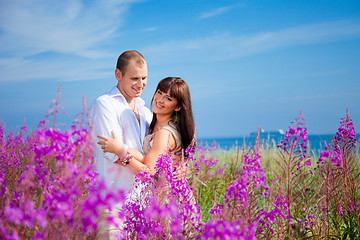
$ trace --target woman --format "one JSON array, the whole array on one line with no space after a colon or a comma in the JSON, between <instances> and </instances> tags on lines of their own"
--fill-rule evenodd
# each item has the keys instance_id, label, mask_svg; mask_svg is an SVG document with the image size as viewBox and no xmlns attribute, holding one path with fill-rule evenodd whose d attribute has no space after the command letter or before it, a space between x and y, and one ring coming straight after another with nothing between
<instances>
[{"instance_id":1,"label":"woman","mask_svg":"<svg viewBox=\"0 0 360 240\"><path fill-rule=\"evenodd\" d=\"M97 143L101 145L104 152L111 152L117 154L119 158L118 162L123 165L131 169L135 174L139 172L147 172L154 176L157 171L155 168L159 156L169 151L184 153L184 149L188 148L192 142L195 132L190 93L189 88L186 82L180 78L176 77L167 77L159 82L152 100L153 118L149 130L149 135L145 137L143 145L143 153L131 148L125 149L116 138L113 133L113 140L103 136L97 136L104 140ZM184 157L173 157L174 175L180 171L177 162ZM189 236L193 230L189 223L185 223L185 233ZM196 202L191 192L191 197L185 196L194 206Z\"/></svg>"}]
</instances>

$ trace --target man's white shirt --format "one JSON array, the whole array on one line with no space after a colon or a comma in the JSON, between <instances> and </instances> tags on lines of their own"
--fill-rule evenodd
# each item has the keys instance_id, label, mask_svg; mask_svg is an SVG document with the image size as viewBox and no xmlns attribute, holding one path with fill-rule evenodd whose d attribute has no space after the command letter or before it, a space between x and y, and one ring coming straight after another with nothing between
<instances>
[{"instance_id":1,"label":"man's white shirt","mask_svg":"<svg viewBox=\"0 0 360 240\"><path fill-rule=\"evenodd\" d=\"M140 98L135 98L135 103L139 115L140 123L137 119L134 113L117 87L114 87L111 91L102 95L95 100L90 108L93 127L92 131L95 142L101 140L96 136L101 135L112 138L112 130L121 143L125 148L130 147L142 152L142 146L144 138L148 133L152 117L152 114L149 109L145 106L145 102ZM109 153L104 153L100 145L96 144L95 151L96 168L100 178L104 178L108 186L116 189L121 188L130 188L133 176L132 172L127 168L114 163L118 158L115 154Z\"/></svg>"}]
</instances>

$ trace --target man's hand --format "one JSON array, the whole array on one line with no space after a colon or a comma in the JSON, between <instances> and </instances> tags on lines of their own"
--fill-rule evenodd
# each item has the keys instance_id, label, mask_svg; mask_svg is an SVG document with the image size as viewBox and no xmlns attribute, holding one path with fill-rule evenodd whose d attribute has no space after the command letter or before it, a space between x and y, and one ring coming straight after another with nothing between
<instances>
[{"instance_id":1,"label":"man's hand","mask_svg":"<svg viewBox=\"0 0 360 240\"><path fill-rule=\"evenodd\" d=\"M99 141L98 144L102 146L101 147L103 150L103 152L108 152L116 154L120 159L124 158L126 155L126 151L116 137L116 136L113 130L112 133L113 139L103 136L98 136L98 138L105 140L103 141Z\"/></svg>"}]
</instances>

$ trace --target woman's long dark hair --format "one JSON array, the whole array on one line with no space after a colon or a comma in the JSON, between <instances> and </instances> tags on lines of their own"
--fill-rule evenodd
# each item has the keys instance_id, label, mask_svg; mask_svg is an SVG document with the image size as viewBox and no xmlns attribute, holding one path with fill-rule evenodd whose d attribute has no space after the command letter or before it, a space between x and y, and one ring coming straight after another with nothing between
<instances>
[{"instance_id":1,"label":"woman's long dark hair","mask_svg":"<svg viewBox=\"0 0 360 240\"><path fill-rule=\"evenodd\" d=\"M182 145L185 150L191 143L194 137L195 130L193 114L189 87L186 82L182 79L178 77L167 77L160 81L156 89L155 94L159 90L165 93L167 93L172 97L177 99L178 105L182 107L178 112L174 112L172 118L174 121L175 114L179 114L179 117L176 118L180 120L176 124L179 132L181 136ZM153 113L153 117L152 121L150 125L150 131L153 131L156 121L157 121L156 114ZM152 98L151 104L153 104L153 100Z\"/></svg>"}]
</instances>

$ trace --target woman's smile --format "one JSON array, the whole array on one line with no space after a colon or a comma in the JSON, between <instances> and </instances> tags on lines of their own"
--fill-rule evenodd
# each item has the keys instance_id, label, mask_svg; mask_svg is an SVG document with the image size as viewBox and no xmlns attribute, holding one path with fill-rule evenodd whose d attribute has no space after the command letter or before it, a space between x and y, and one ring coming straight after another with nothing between
<instances>
[{"instance_id":1,"label":"woman's smile","mask_svg":"<svg viewBox=\"0 0 360 240\"><path fill-rule=\"evenodd\" d=\"M156 101L155 104L156 107L159 108L163 108L163 106Z\"/></svg>"}]
</instances>

